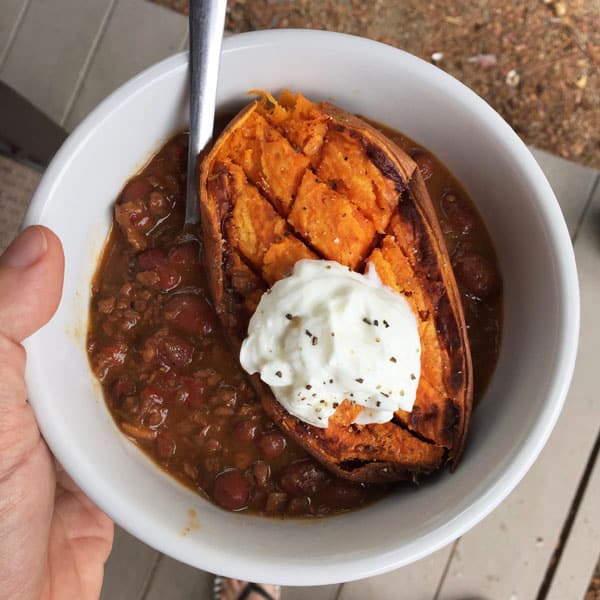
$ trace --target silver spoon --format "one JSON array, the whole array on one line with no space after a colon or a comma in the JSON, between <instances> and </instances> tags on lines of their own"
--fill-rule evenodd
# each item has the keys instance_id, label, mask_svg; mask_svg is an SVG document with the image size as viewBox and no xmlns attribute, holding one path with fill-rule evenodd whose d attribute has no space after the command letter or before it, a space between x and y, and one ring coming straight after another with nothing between
<instances>
[{"instance_id":1,"label":"silver spoon","mask_svg":"<svg viewBox=\"0 0 600 600\"><path fill-rule=\"evenodd\" d=\"M217 84L227 0L189 0L189 61L190 83L190 120L185 225L195 225L200 221L199 210L197 168L198 155L209 145L213 135Z\"/></svg>"}]
</instances>

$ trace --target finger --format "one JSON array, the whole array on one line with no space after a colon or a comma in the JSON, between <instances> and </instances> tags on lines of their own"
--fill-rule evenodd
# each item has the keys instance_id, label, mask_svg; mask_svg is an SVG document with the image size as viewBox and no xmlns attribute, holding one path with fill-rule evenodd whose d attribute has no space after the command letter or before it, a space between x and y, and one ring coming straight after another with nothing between
<instances>
[{"instance_id":1,"label":"finger","mask_svg":"<svg viewBox=\"0 0 600 600\"><path fill-rule=\"evenodd\" d=\"M55 234L45 227L36 225L27 228L15 239L0 258L0 335L18 343L33 333L47 322L55 312L61 296L64 270L64 259L61 242Z\"/></svg>"},{"instance_id":2,"label":"finger","mask_svg":"<svg viewBox=\"0 0 600 600\"><path fill-rule=\"evenodd\" d=\"M53 313L59 300L63 274L63 257L61 245L57 237L46 228L34 226L28 228L19 235L0 258L0 480L9 474L28 457L39 442L39 434L33 414L26 402L26 390L24 380L25 353L19 342L45 323Z\"/></svg>"}]
</instances>

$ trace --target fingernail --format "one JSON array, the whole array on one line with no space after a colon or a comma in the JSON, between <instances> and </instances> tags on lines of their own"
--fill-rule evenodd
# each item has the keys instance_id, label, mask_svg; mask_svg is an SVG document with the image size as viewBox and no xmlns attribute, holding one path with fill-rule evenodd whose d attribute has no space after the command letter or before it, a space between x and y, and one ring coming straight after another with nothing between
<instances>
[{"instance_id":1,"label":"fingernail","mask_svg":"<svg viewBox=\"0 0 600 600\"><path fill-rule=\"evenodd\" d=\"M47 248L47 241L42 228L35 226L30 226L18 235L16 239L12 242L0 257L0 266L12 268L26 268L32 265L42 258L46 252Z\"/></svg>"}]
</instances>

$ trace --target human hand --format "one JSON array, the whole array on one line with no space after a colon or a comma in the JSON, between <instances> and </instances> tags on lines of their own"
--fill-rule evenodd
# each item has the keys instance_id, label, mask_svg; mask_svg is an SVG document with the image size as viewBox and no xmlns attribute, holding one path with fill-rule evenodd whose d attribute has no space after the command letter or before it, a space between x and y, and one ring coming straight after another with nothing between
<instances>
[{"instance_id":1,"label":"human hand","mask_svg":"<svg viewBox=\"0 0 600 600\"><path fill-rule=\"evenodd\" d=\"M64 261L61 243L51 231L43 227L33 226L21 233L0 258L0 570L1 576L0 599L15 600L28 599L97 599L101 588L104 564L112 546L114 524L75 485L57 465L40 434L31 408L28 403L24 380L25 352L20 342L46 323L55 311L61 295Z\"/></svg>"}]
</instances>

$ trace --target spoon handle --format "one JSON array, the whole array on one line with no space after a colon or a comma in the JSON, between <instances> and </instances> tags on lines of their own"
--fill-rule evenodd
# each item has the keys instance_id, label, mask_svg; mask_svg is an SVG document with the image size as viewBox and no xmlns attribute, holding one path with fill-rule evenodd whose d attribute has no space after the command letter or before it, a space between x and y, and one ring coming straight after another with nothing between
<instances>
[{"instance_id":1,"label":"spoon handle","mask_svg":"<svg viewBox=\"0 0 600 600\"><path fill-rule=\"evenodd\" d=\"M211 140L213 134L218 74L227 0L189 0L189 28L190 112L190 125L187 175L188 173L185 224L195 224L199 222L199 203L197 191L197 164L198 156Z\"/></svg>"}]
</instances>

